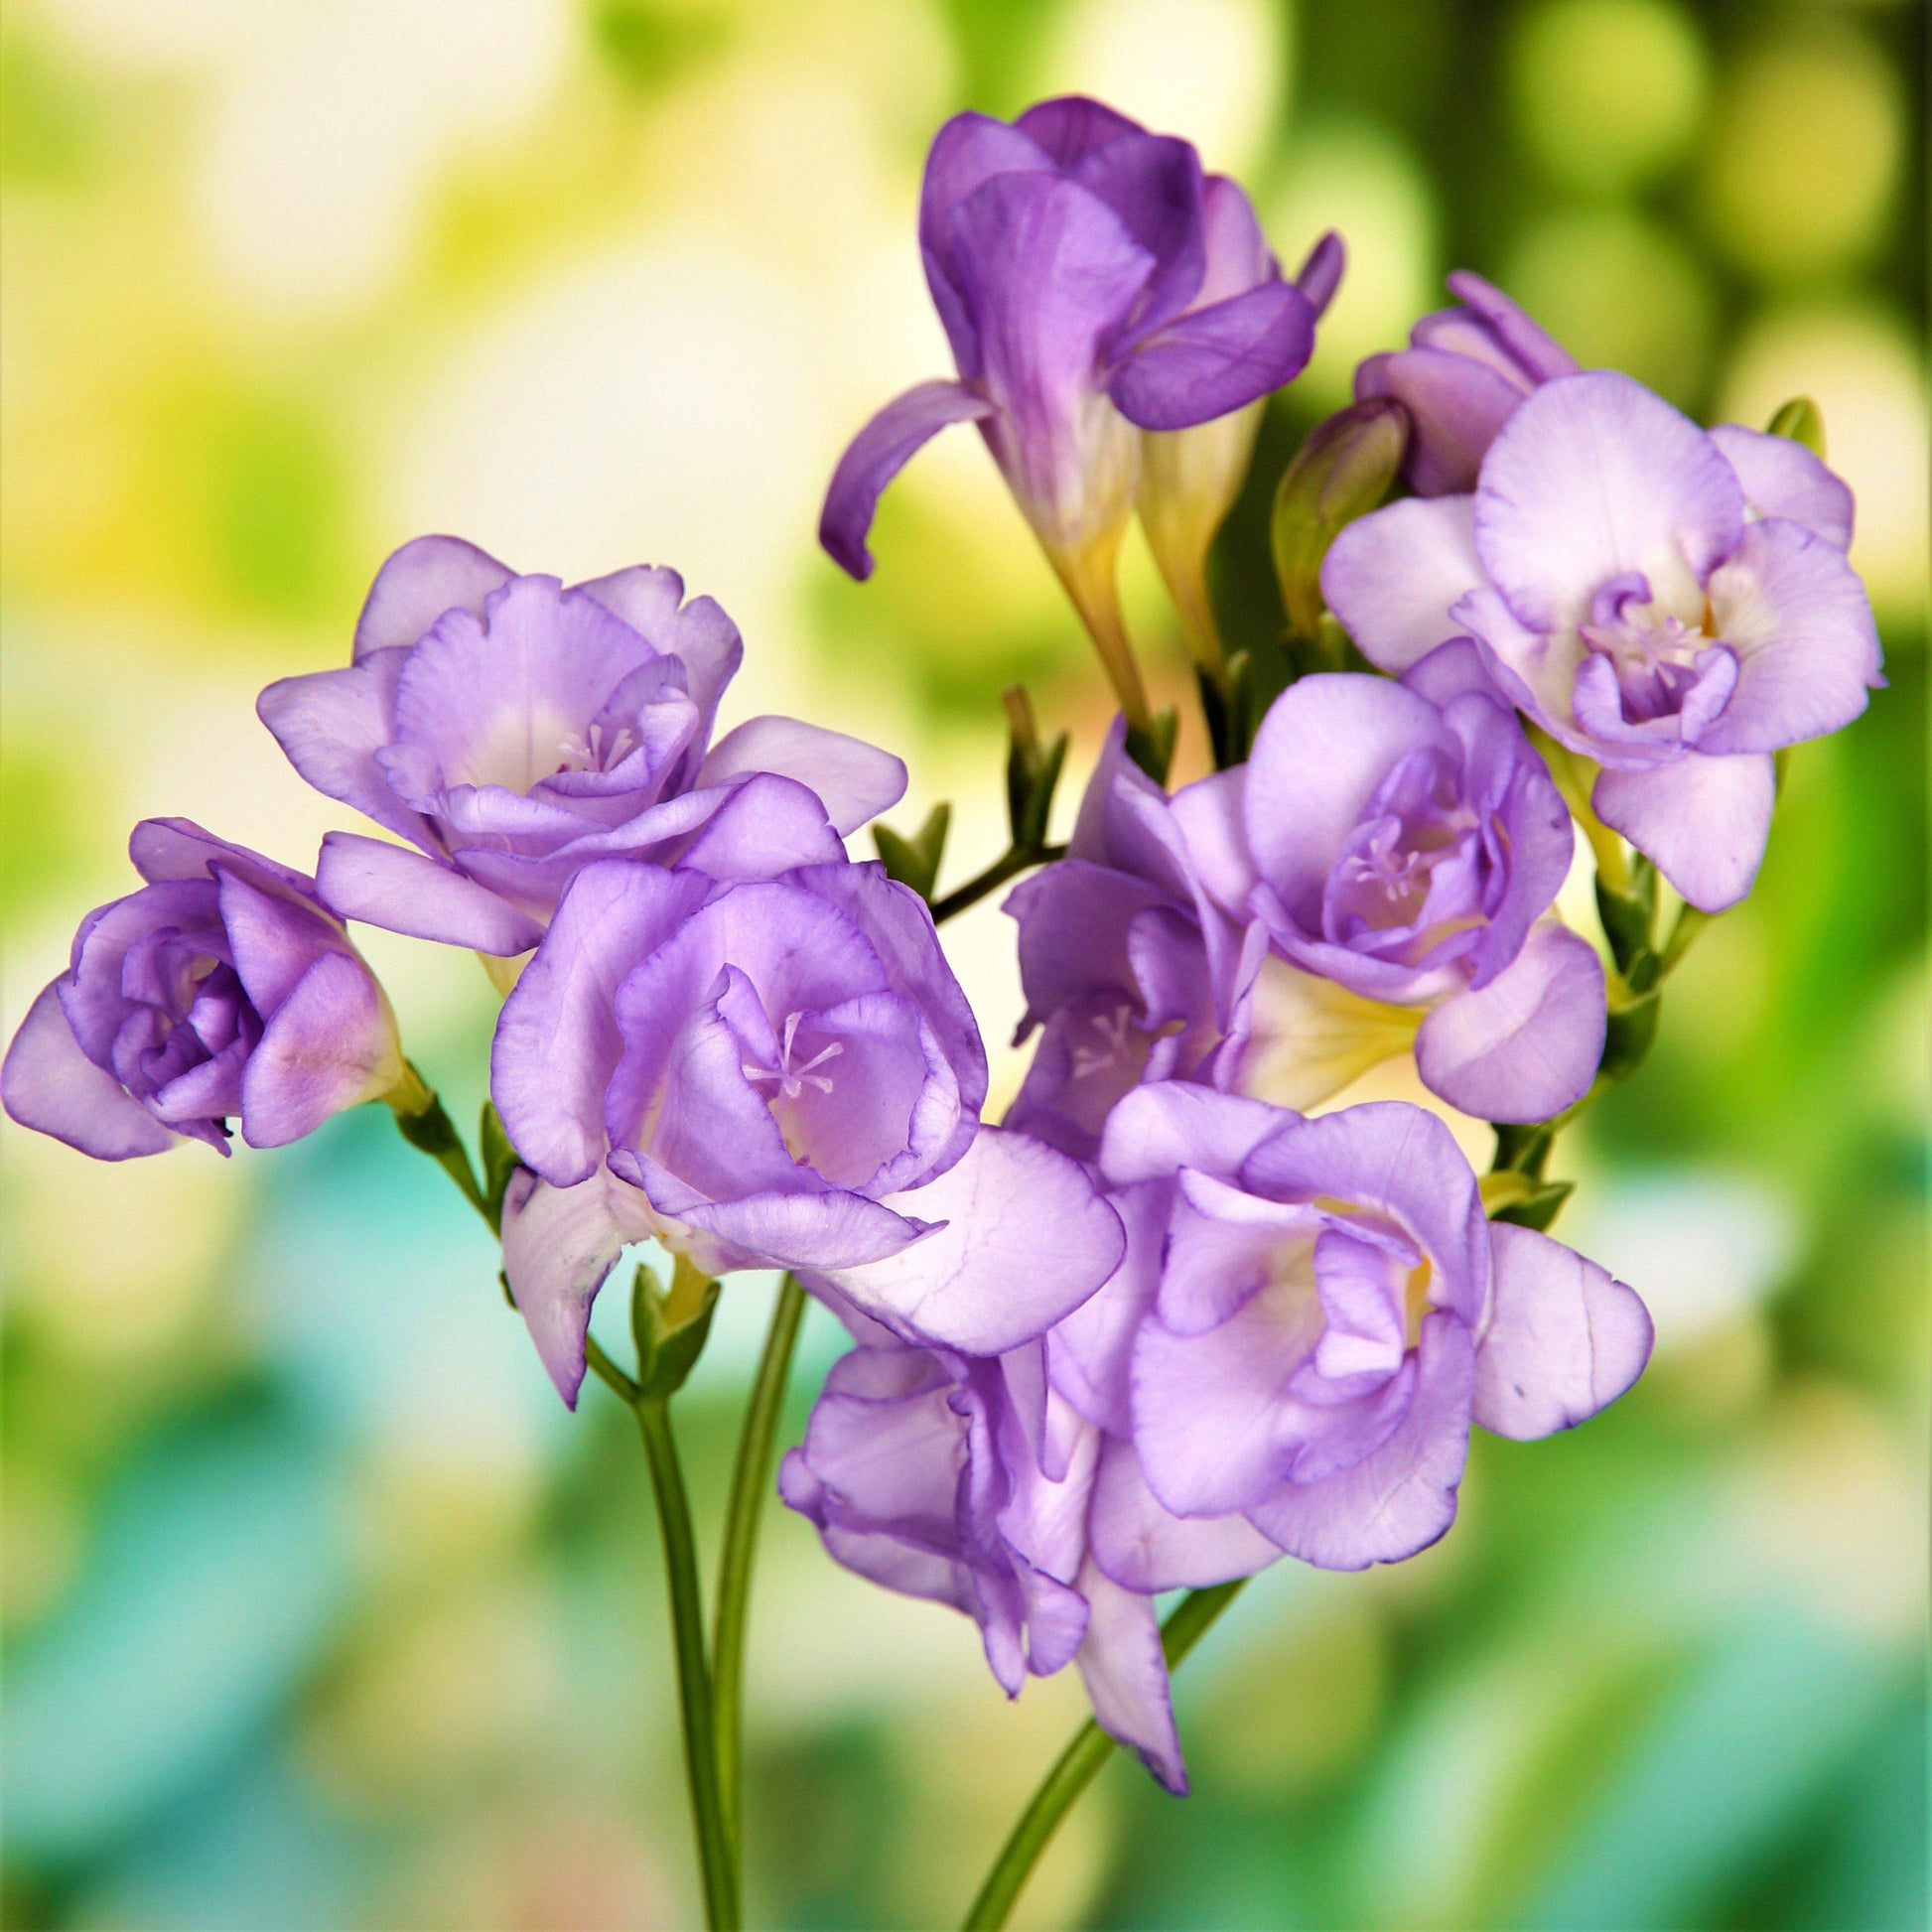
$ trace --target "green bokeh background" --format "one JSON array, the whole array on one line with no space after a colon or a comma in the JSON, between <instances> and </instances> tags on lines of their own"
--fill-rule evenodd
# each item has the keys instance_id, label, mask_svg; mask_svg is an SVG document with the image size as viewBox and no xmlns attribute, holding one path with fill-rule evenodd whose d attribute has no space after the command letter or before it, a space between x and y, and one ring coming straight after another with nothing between
<instances>
[{"instance_id":1,"label":"green bokeh background","mask_svg":"<svg viewBox=\"0 0 1932 1932\"><path fill-rule=\"evenodd\" d=\"M844 439L878 401L945 364L911 245L918 160L939 118L1075 84L1190 136L1248 183L1284 255L1340 225L1353 262L1313 366L1270 411L1253 484L1216 557L1230 629L1274 623L1261 508L1298 437L1465 264L1501 280L1588 363L1617 362L1711 421L1813 393L1852 483L1892 684L1853 729L1795 754L1758 893L1710 931L1671 986L1654 1058L1558 1156L1581 1189L1565 1227L1652 1301L1661 1341L1644 1384L1588 1429L1541 1446L1478 1441L1456 1529L1415 1563L1355 1578L1281 1565L1250 1588L1179 1680L1194 1796L1169 1801L1129 1762L1112 1765L1043 1863L1021 1921L1131 1926L1911 1927L1925 1924L1926 1297L1924 16L1918 6L1675 0L15 0L2 20L0 952L11 1028L89 906L129 888L120 842L135 816L178 811L301 864L341 813L304 790L251 717L263 681L342 660L361 592L385 551L423 528L457 528L519 566L580 578L642 559L675 564L747 631L734 715L783 708L892 743L915 771L901 824L951 796L956 878L999 848L999 686L1021 675L1086 763L1106 719L1088 651L973 438L941 439L886 500L871 585L847 584L812 549L817 494ZM686 1924L695 1914L660 1586L642 1468L622 1415L595 1389L566 1416L496 1291L489 1247L442 1178L366 1108L292 1150L219 1163L199 1147L111 1171L5 1130L3 1912L19 1928L592 1928ZM758 1590L751 1691L750 1909L783 1926L949 1923L1081 1705L1066 1678L1001 1699L964 1621L847 1578L774 1506ZM416 1059L473 1119L494 1001L475 961L372 936ZM772 1285L736 1280L680 1418L707 1537ZM1010 1094L1017 1000L1007 923L988 905L947 933ZM1138 549L1126 593L1153 683L1184 691L1173 621ZM841 1344L813 1313L787 1428Z\"/></svg>"}]
</instances>

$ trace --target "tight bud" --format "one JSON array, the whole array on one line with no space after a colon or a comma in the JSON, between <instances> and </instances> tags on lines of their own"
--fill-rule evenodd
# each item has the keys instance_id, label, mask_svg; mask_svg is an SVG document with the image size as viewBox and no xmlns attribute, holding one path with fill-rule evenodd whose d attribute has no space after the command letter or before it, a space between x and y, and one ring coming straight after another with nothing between
<instances>
[{"instance_id":1,"label":"tight bud","mask_svg":"<svg viewBox=\"0 0 1932 1932\"><path fill-rule=\"evenodd\" d=\"M1407 451L1411 427L1407 410L1392 397L1374 396L1337 413L1314 428L1282 478L1273 508L1271 539L1275 563L1291 627L1302 636L1316 636L1326 607L1319 588L1320 567L1333 538L1349 522L1378 506L1396 480Z\"/></svg>"}]
</instances>

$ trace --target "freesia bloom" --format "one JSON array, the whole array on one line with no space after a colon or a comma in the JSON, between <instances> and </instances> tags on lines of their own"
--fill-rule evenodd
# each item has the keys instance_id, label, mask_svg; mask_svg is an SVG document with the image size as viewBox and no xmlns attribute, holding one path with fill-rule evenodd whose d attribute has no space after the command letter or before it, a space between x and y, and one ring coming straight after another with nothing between
<instances>
[{"instance_id":1,"label":"freesia bloom","mask_svg":"<svg viewBox=\"0 0 1932 1932\"><path fill-rule=\"evenodd\" d=\"M941 953L925 903L874 865L823 864L727 884L703 872L605 860L580 872L500 1016L491 1056L491 1094L525 1168L504 1206L505 1271L545 1363L568 1401L581 1381L589 1305L625 1242L653 1233L715 1275L747 1266L787 1266L914 1337L986 1354L1035 1336L1105 1278L1120 1253L1120 1227L1078 1165L1031 1138L979 1126L988 1070L973 1016Z\"/></svg>"},{"instance_id":2,"label":"freesia bloom","mask_svg":"<svg viewBox=\"0 0 1932 1932\"><path fill-rule=\"evenodd\" d=\"M1094 1564L1087 1549L1087 1519L1101 1435L1047 1385L1040 1340L990 1358L915 1346L846 1311L860 1344L833 1366L799 1445L780 1467L779 1494L818 1527L828 1553L840 1564L895 1590L949 1604L979 1622L989 1666L1009 1696L1018 1696L1027 1674L1047 1676L1076 1661L1102 1727L1137 1749L1169 1790L1186 1791L1154 1603L1148 1595L1122 1588Z\"/></svg>"},{"instance_id":3,"label":"freesia bloom","mask_svg":"<svg viewBox=\"0 0 1932 1932\"><path fill-rule=\"evenodd\" d=\"M788 816L795 860L836 856L837 837L897 801L905 786L901 761L846 736L784 718L754 718L707 749L720 698L743 655L738 629L709 597L684 602L682 580L668 569L638 566L566 591L555 578L517 575L469 543L433 535L402 546L379 571L357 625L350 667L282 680L263 691L258 712L303 776L418 848L339 832L326 839L318 875L325 899L344 916L508 958L533 948L570 878L591 861L621 856L666 861L688 856L696 839L732 844L741 815L767 845L779 813Z\"/></svg>"},{"instance_id":4,"label":"freesia bloom","mask_svg":"<svg viewBox=\"0 0 1932 1932\"><path fill-rule=\"evenodd\" d=\"M1392 395L1408 409L1414 432L1404 473L1412 488L1422 497L1472 490L1487 448L1524 398L1542 382L1579 371L1577 360L1501 291L1468 270L1450 273L1447 283L1461 305L1427 315L1412 328L1410 348L1373 355L1359 363L1353 383L1356 400Z\"/></svg>"},{"instance_id":5,"label":"freesia bloom","mask_svg":"<svg viewBox=\"0 0 1932 1932\"><path fill-rule=\"evenodd\" d=\"M1127 1589L1152 1590L1247 1576L1281 1552L1334 1570L1402 1560L1437 1540L1452 1522L1471 1424L1523 1441L1583 1422L1629 1388L1648 1360L1652 1324L1635 1293L1549 1236L1484 1218L1476 1178L1439 1118L1402 1102L1354 1106L1316 1120L1189 1083L1161 1083L1128 1094L1110 1118L1100 1164L1129 1233L1129 1252L1116 1278L1048 1336L1052 1384L1116 1443L1099 1463L1089 1529L1094 1561Z\"/></svg>"},{"instance_id":6,"label":"freesia bloom","mask_svg":"<svg viewBox=\"0 0 1932 1932\"><path fill-rule=\"evenodd\" d=\"M1006 1121L1085 1161L1096 1156L1107 1114L1121 1095L1144 1079L1212 1078L1225 1061L1252 960L1244 974L1241 926L1207 893L1182 827L1193 787L1172 799L1125 755L1123 725L1117 720L1089 781L1066 856L1019 884L1004 904L1018 923L1019 964L1028 1005L1015 1043L1042 1029L1025 1084Z\"/></svg>"},{"instance_id":7,"label":"freesia bloom","mask_svg":"<svg viewBox=\"0 0 1932 1932\"><path fill-rule=\"evenodd\" d=\"M938 131L926 161L918 232L926 277L954 355L958 380L924 382L882 409L848 449L830 483L820 524L821 542L840 565L862 580L873 568L866 540L879 494L914 452L947 423L974 421L1095 641L1132 723L1145 724L1148 706L1122 625L1114 578L1115 553L1137 496L1141 430L1180 431L1241 409L1297 374L1310 356L1318 303L1280 275L1238 187L1204 177L1191 144L1157 135L1093 100L1070 96L1036 104L1011 125L972 112L956 116Z\"/></svg>"},{"instance_id":8,"label":"freesia bloom","mask_svg":"<svg viewBox=\"0 0 1932 1932\"><path fill-rule=\"evenodd\" d=\"M1288 688L1265 716L1247 764L1205 780L1175 809L1187 820L1208 887L1224 905L1264 926L1273 949L1253 988L1237 1079L1217 1083L1299 1108L1323 1100L1380 1060L1413 1048L1424 1083L1459 1110L1495 1121L1538 1121L1558 1113L1586 1091L1602 1055L1605 978L1594 947L1547 914L1571 864L1574 836L1568 807L1511 711L1494 696L1473 646L1463 640L1437 650L1398 682L1354 673L1309 675Z\"/></svg>"},{"instance_id":9,"label":"freesia bloom","mask_svg":"<svg viewBox=\"0 0 1932 1932\"><path fill-rule=\"evenodd\" d=\"M41 992L11 1043L0 1073L0 1096L13 1119L103 1161L159 1153L186 1136L227 1153L232 1118L251 1147L277 1147L302 1137L344 1108L419 1086L404 1064L389 1001L340 923L319 902L313 880L180 819L143 820L130 836L130 855L145 887L87 915L74 938L69 969Z\"/></svg>"},{"instance_id":10,"label":"freesia bloom","mask_svg":"<svg viewBox=\"0 0 1932 1932\"><path fill-rule=\"evenodd\" d=\"M1731 427L1707 433L1626 375L1598 371L1548 381L1521 404L1488 450L1474 494L1401 501L1355 521L1338 536L1321 571L1322 590L1335 615L1372 662L1400 673L1448 638L1472 635L1498 688L1568 750L1600 765L1589 801L1597 817L1650 857L1686 899L1707 912L1721 911L1747 894L1763 854L1774 792L1772 752L1849 724L1881 681L1879 644L1863 586L1844 556L1852 519L1844 486L1800 444Z\"/></svg>"}]
</instances>

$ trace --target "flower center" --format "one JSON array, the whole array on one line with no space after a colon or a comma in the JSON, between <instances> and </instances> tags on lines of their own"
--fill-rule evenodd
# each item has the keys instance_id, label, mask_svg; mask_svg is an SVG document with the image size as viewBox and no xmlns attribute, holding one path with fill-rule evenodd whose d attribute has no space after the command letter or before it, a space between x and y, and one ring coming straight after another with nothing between
<instances>
[{"instance_id":1,"label":"flower center","mask_svg":"<svg viewBox=\"0 0 1932 1932\"><path fill-rule=\"evenodd\" d=\"M741 1062L745 1078L755 1083L775 1082L771 1099L797 1100L807 1085L825 1095L833 1091L833 1078L813 1070L844 1052L843 1042L831 1041L807 1061L793 1061L795 1038L804 1014L794 1010L785 1020L780 1037L778 1063L774 1066L762 1066L751 1061Z\"/></svg>"},{"instance_id":2,"label":"flower center","mask_svg":"<svg viewBox=\"0 0 1932 1932\"><path fill-rule=\"evenodd\" d=\"M1070 1058L1072 1078L1083 1079L1120 1063L1130 1051L1131 1005L1123 1001L1111 1010L1091 1015L1086 1022L1087 1037L1072 1044Z\"/></svg>"},{"instance_id":3,"label":"flower center","mask_svg":"<svg viewBox=\"0 0 1932 1932\"><path fill-rule=\"evenodd\" d=\"M565 733L558 741L556 771L607 771L634 752L641 740L630 725L621 725L608 735L602 721L594 721L582 732Z\"/></svg>"},{"instance_id":4,"label":"flower center","mask_svg":"<svg viewBox=\"0 0 1932 1932\"><path fill-rule=\"evenodd\" d=\"M1603 586L1592 601L1590 620L1579 625L1579 634L1590 650L1608 658L1615 672L1626 721L1640 723L1677 714L1699 677L1697 658L1713 641L1704 623L1693 624L1659 608L1652 599L1649 581L1640 573L1630 573Z\"/></svg>"}]
</instances>

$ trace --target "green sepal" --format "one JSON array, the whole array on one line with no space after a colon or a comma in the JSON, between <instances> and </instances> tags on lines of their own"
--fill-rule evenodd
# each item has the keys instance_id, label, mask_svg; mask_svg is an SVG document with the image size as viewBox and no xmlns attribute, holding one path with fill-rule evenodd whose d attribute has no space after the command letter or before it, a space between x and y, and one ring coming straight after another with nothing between
<instances>
[{"instance_id":1,"label":"green sepal","mask_svg":"<svg viewBox=\"0 0 1932 1932\"><path fill-rule=\"evenodd\" d=\"M1130 727L1126 735L1125 748L1129 757L1158 784L1165 787L1173 760L1178 730L1178 713L1174 707L1168 707L1153 716L1146 727Z\"/></svg>"},{"instance_id":2,"label":"green sepal","mask_svg":"<svg viewBox=\"0 0 1932 1932\"><path fill-rule=\"evenodd\" d=\"M1546 1232L1574 1190L1576 1183L1570 1179L1544 1182L1527 1195L1498 1210L1490 1219Z\"/></svg>"},{"instance_id":3,"label":"green sepal","mask_svg":"<svg viewBox=\"0 0 1932 1932\"><path fill-rule=\"evenodd\" d=\"M1768 433L1798 442L1822 461L1826 455L1825 432L1821 410L1814 399L1802 395L1788 400L1776 410L1767 425Z\"/></svg>"},{"instance_id":4,"label":"green sepal","mask_svg":"<svg viewBox=\"0 0 1932 1932\"><path fill-rule=\"evenodd\" d=\"M721 1286L681 1256L676 1257L671 1287L666 1293L650 1269L640 1264L635 1272L631 1306L631 1322L638 1363L636 1382L638 1400L665 1401L683 1386L705 1346Z\"/></svg>"},{"instance_id":5,"label":"green sepal","mask_svg":"<svg viewBox=\"0 0 1932 1932\"><path fill-rule=\"evenodd\" d=\"M909 840L881 823L873 827L874 842L889 876L929 901L932 897L949 827L950 805L943 801L934 806L916 834Z\"/></svg>"},{"instance_id":6,"label":"green sepal","mask_svg":"<svg viewBox=\"0 0 1932 1932\"><path fill-rule=\"evenodd\" d=\"M479 1128L479 1144L483 1175L484 1200L491 1219L499 1224L504 1197L510 1180L521 1162L491 1101L485 1100L482 1109Z\"/></svg>"},{"instance_id":7,"label":"green sepal","mask_svg":"<svg viewBox=\"0 0 1932 1932\"><path fill-rule=\"evenodd\" d=\"M394 1116L399 1133L412 1146L441 1161L453 1153L462 1154L463 1149L452 1120L433 1091L425 1088L428 1098L419 1112L396 1110Z\"/></svg>"},{"instance_id":8,"label":"green sepal","mask_svg":"<svg viewBox=\"0 0 1932 1932\"><path fill-rule=\"evenodd\" d=\"M1647 1055L1655 1038L1661 1007L1661 991L1651 991L1620 1010L1610 1012L1607 1017L1605 1042L1599 1068L1599 1075L1616 1081L1626 1078L1639 1066Z\"/></svg>"},{"instance_id":9,"label":"green sepal","mask_svg":"<svg viewBox=\"0 0 1932 1932\"><path fill-rule=\"evenodd\" d=\"M1599 916L1617 969L1628 978L1639 960L1653 953L1657 875L1654 866L1639 854L1631 862L1629 891L1620 893L1606 888L1599 876L1594 889Z\"/></svg>"},{"instance_id":10,"label":"green sepal","mask_svg":"<svg viewBox=\"0 0 1932 1932\"><path fill-rule=\"evenodd\" d=\"M1550 1122L1531 1123L1492 1123L1497 1141L1492 1171L1521 1173L1540 1180L1555 1138L1555 1129Z\"/></svg>"},{"instance_id":11,"label":"green sepal","mask_svg":"<svg viewBox=\"0 0 1932 1932\"><path fill-rule=\"evenodd\" d=\"M1068 747L1068 736L1064 731L1042 745L1029 695L1022 684L1007 686L1001 698L1009 719L1010 739L1006 777L1011 842L1014 851L1035 851L1045 843L1052 802Z\"/></svg>"}]
</instances>

